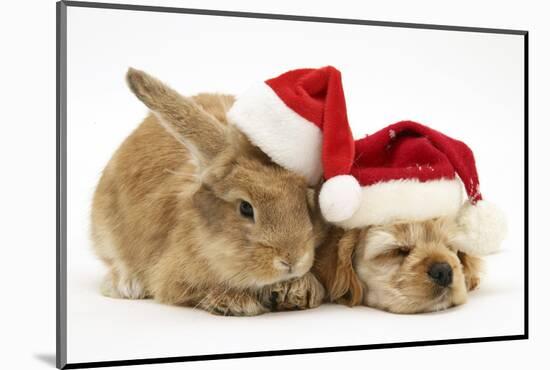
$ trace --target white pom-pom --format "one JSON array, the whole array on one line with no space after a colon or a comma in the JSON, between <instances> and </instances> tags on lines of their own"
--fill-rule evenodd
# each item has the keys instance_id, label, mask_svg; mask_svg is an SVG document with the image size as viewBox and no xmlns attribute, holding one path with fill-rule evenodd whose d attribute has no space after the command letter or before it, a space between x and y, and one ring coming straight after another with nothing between
<instances>
[{"instance_id":1,"label":"white pom-pom","mask_svg":"<svg viewBox=\"0 0 550 370\"><path fill-rule=\"evenodd\" d=\"M355 177L348 175L340 175L331 178L324 183L319 194L319 200L320 208L324 218L330 222L342 222L352 217L360 205L361 199L361 187Z\"/></svg>"},{"instance_id":2,"label":"white pom-pom","mask_svg":"<svg viewBox=\"0 0 550 370\"><path fill-rule=\"evenodd\" d=\"M459 213L457 221L461 231L457 239L459 250L471 255L482 256L496 252L499 248L501 243L506 236L507 228L506 216L495 204L482 200L473 205L468 202L463 205Z\"/></svg>"}]
</instances>

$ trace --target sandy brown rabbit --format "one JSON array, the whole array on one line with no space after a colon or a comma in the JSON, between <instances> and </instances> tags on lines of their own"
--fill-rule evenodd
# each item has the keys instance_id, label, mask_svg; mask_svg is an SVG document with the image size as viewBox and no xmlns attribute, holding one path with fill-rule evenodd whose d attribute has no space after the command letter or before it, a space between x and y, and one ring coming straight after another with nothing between
<instances>
[{"instance_id":1,"label":"sandy brown rabbit","mask_svg":"<svg viewBox=\"0 0 550 370\"><path fill-rule=\"evenodd\" d=\"M230 95L199 95L193 98L184 97L154 78L140 71L129 69L126 81L133 92L152 112L118 149L104 170L94 196L92 210L92 237L96 253L110 268L102 287L103 294L112 297L137 299L151 297L161 302L201 308L213 313L229 315L256 315L267 311L270 298L269 286L281 287L282 282L290 281L315 293L306 302L298 295L296 305L318 305L324 293L319 282L308 272L313 263L315 242L321 227L312 202L312 193L303 178L275 164L232 125L227 123L225 113L234 101Z\"/></svg>"}]
</instances>

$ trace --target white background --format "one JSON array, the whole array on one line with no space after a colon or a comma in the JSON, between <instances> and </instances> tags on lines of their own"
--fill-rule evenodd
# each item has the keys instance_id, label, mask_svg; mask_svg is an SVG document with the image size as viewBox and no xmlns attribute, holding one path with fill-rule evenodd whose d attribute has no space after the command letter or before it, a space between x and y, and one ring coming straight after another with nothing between
<instances>
[{"instance_id":1,"label":"white background","mask_svg":"<svg viewBox=\"0 0 550 370\"><path fill-rule=\"evenodd\" d=\"M126 359L316 347L522 334L523 330L523 64L523 36L283 21L79 8L68 7L68 217L68 363ZM148 111L129 91L124 82L124 74L129 65L151 72L185 94L213 91L239 93L254 84L293 68L321 66L331 64L341 69L349 110L349 117L356 139L402 119L414 119L461 139L471 146L477 158L483 194L502 206L509 219L510 231L500 255L487 258L487 276L468 304L453 310L430 315L398 316L364 308L350 310L343 306L326 306L306 312L294 312L250 318L222 318L186 308L167 307L148 301L113 300L100 296L98 289L104 270L93 254L88 235L90 203L100 172L118 145L137 125Z\"/></svg>"},{"instance_id":2,"label":"white background","mask_svg":"<svg viewBox=\"0 0 550 370\"><path fill-rule=\"evenodd\" d=\"M54 347L54 295L55 195L54 69L54 3L44 1L32 9L15 9L2 24L2 36L9 51L2 61L8 82L1 91L6 112L4 126L9 128L2 138L2 163L5 181L1 185L4 205L2 215L5 248L8 252L2 271L6 312L3 316L3 348L7 348L7 361L14 367L34 368L50 366ZM540 213L547 201L546 195L537 191L548 187L542 162L536 160L548 154L543 143L546 127L539 125L549 121L546 109L548 72L542 67L549 64L548 55L540 51L547 42L548 29L542 18L542 10L525 4L513 6L499 2L482 4L461 2L455 8L428 2L412 5L391 3L376 7L354 5L344 2L323 6L280 2L262 5L235 1L232 10L242 10L446 24L527 29L531 31L531 66L531 95L532 109L531 132L532 136L531 157L540 168L531 180L531 197L537 196L534 210ZM426 354L436 364L443 362L447 368L496 365L502 368L514 368L533 361L541 352L546 339L548 300L543 289L546 278L543 273L548 252L541 235L532 234L531 251L531 321L531 341L481 344L314 355L155 366L159 368L212 368L216 367L239 368L271 368L307 366L330 367L356 363L368 366L395 366L416 364L425 368ZM194 7L224 8L222 2L172 2L155 3ZM532 229L542 230L544 219L531 213ZM350 99L350 115L354 114ZM485 181L483 185L486 191L489 186ZM180 87L175 80L173 86Z\"/></svg>"}]
</instances>

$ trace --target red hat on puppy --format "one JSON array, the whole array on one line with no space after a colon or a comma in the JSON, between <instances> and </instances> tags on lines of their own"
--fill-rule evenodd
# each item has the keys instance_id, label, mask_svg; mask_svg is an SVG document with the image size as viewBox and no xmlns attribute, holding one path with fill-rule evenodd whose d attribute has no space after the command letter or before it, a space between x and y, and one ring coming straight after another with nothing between
<instances>
[{"instance_id":1,"label":"red hat on puppy","mask_svg":"<svg viewBox=\"0 0 550 370\"><path fill-rule=\"evenodd\" d=\"M346 228L351 228L399 222L421 221L439 217L457 215L465 241L461 247L464 252L476 255L484 255L497 250L505 235L506 221L500 210L482 199L474 157L472 152L466 144L420 124L410 121L404 121L389 126L373 134L355 142L355 157L348 173L335 176L327 176L320 193L319 200L322 213L326 220ZM466 191L469 200L463 203L463 187Z\"/></svg>"},{"instance_id":2,"label":"red hat on puppy","mask_svg":"<svg viewBox=\"0 0 550 370\"><path fill-rule=\"evenodd\" d=\"M259 84L238 97L227 115L230 122L236 126L257 146L275 162L285 168L304 176L310 185L316 185L323 175L331 177L349 172L354 155L354 143L352 134L348 124L346 107L340 72L331 65L317 69L301 69L293 70Z\"/></svg>"}]
</instances>

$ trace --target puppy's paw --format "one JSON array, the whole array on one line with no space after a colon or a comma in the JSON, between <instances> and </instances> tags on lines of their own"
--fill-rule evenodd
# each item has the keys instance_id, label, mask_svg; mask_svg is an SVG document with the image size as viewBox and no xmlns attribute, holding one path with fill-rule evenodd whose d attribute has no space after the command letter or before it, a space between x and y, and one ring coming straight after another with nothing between
<instances>
[{"instance_id":1,"label":"puppy's paw","mask_svg":"<svg viewBox=\"0 0 550 370\"><path fill-rule=\"evenodd\" d=\"M480 281L480 277L476 275L469 274L465 276L466 286L467 290L470 291L474 290L475 289L479 286Z\"/></svg>"},{"instance_id":2,"label":"puppy's paw","mask_svg":"<svg viewBox=\"0 0 550 370\"><path fill-rule=\"evenodd\" d=\"M465 279L466 287L468 291L474 290L478 287L483 268L483 262L480 258L468 255L462 252L458 252L458 256L461 262Z\"/></svg>"},{"instance_id":3,"label":"puppy's paw","mask_svg":"<svg viewBox=\"0 0 550 370\"><path fill-rule=\"evenodd\" d=\"M325 294L325 290L323 286L312 273L307 273L302 277L278 283L266 288L262 293L262 303L273 311L286 310L298 310L318 307L323 301Z\"/></svg>"}]
</instances>

